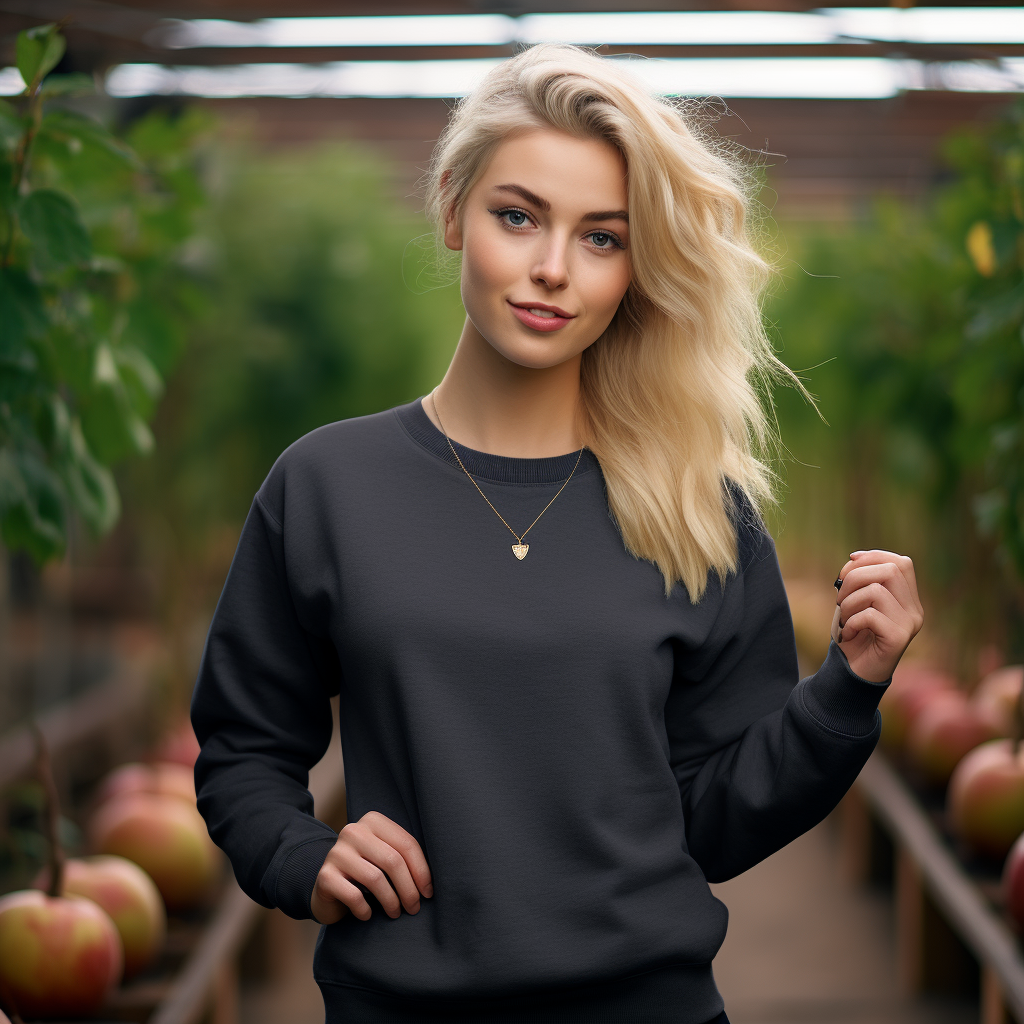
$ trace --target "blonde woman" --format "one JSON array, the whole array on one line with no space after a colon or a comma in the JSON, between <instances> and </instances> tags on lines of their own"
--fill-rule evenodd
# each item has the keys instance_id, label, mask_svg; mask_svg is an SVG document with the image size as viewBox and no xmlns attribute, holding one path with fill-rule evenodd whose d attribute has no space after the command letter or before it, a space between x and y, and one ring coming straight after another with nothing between
<instances>
[{"instance_id":1,"label":"blonde woman","mask_svg":"<svg viewBox=\"0 0 1024 1024\"><path fill-rule=\"evenodd\" d=\"M741 167L702 139L674 105L651 95L618 63L569 46L537 46L499 65L454 112L432 163L427 204L446 247L461 254L461 293L468 316L448 372L430 395L397 408L324 426L294 443L278 460L253 502L207 641L191 713L203 749L195 770L200 808L245 891L262 904L323 923L314 964L329 1021L726 1022L711 964L726 935L727 910L707 886L746 870L820 821L848 789L879 738L878 700L923 618L910 559L879 550L856 552L839 573L838 627L822 668L799 682L792 623L772 540L758 512L771 498L770 470L757 457L772 437L754 385L786 375L763 334L757 298L767 270L747 239L747 194ZM339 693L349 821L339 835L313 817L306 777L331 740L330 696Z\"/></svg>"}]
</instances>

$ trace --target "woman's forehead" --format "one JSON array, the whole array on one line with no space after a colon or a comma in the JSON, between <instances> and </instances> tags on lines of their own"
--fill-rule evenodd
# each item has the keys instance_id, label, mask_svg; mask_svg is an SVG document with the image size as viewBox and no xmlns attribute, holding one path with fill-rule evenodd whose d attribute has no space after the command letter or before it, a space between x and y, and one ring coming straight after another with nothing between
<instances>
[{"instance_id":1,"label":"woman's forehead","mask_svg":"<svg viewBox=\"0 0 1024 1024\"><path fill-rule=\"evenodd\" d=\"M591 211L625 211L627 207L626 165L621 153L614 145L602 139L580 138L552 129L540 129L507 139L498 146L478 181L478 188L494 191L518 192L521 199L541 208L570 206Z\"/></svg>"}]
</instances>

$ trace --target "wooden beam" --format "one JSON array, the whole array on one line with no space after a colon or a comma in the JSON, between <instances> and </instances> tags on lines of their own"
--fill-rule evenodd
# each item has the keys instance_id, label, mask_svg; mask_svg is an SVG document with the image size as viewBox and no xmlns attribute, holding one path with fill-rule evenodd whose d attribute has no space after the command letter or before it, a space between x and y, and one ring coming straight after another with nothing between
<instances>
[{"instance_id":1,"label":"wooden beam","mask_svg":"<svg viewBox=\"0 0 1024 1024\"><path fill-rule=\"evenodd\" d=\"M68 750L82 744L93 742L125 720L141 717L152 696L148 666L141 662L125 662L108 682L92 687L79 696L55 707L39 717L38 722L55 760L59 761ZM0 787L25 776L33 770L34 744L28 727L24 726L0 738Z\"/></svg>"}]
</instances>

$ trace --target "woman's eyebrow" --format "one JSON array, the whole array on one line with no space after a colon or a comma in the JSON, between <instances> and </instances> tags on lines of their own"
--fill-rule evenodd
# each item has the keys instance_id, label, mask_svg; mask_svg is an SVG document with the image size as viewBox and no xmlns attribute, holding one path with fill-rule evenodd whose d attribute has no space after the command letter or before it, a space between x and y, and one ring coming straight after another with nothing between
<instances>
[{"instance_id":1,"label":"woman's eyebrow","mask_svg":"<svg viewBox=\"0 0 1024 1024\"><path fill-rule=\"evenodd\" d=\"M550 203L524 187L516 184L505 184L496 186L494 190L510 192L517 195L526 201L545 211L550 211Z\"/></svg>"},{"instance_id":2,"label":"woman's eyebrow","mask_svg":"<svg viewBox=\"0 0 1024 1024\"><path fill-rule=\"evenodd\" d=\"M584 221L622 220L628 223L629 219L627 211L621 210L615 211L605 211L589 213L585 214L581 219Z\"/></svg>"}]
</instances>

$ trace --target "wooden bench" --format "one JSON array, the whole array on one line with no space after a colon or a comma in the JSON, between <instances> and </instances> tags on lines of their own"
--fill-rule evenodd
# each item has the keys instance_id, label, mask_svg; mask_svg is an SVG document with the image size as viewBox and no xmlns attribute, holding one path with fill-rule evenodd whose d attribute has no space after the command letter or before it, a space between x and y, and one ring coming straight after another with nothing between
<instances>
[{"instance_id":1,"label":"wooden bench","mask_svg":"<svg viewBox=\"0 0 1024 1024\"><path fill-rule=\"evenodd\" d=\"M893 871L898 974L907 992L921 992L934 968L929 959L940 955L941 939L936 943L933 909L976 959L980 969L980 1024L1024 1024L1024 958L1017 938L993 902L994 893L968 874L907 784L881 751L874 752L840 807L847 874L853 878L867 878L870 859L872 821L877 822L892 841L894 852Z\"/></svg>"}]
</instances>

